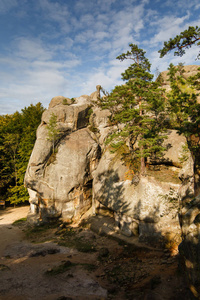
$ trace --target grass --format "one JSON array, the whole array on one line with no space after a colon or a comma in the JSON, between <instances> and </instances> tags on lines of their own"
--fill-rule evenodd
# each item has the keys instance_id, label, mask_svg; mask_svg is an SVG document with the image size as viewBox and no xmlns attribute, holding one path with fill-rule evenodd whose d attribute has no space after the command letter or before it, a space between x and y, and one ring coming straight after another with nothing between
<instances>
[{"instance_id":1,"label":"grass","mask_svg":"<svg viewBox=\"0 0 200 300\"><path fill-rule=\"evenodd\" d=\"M53 276L64 273L65 272L77 264L70 263L72 262L69 261L67 261L65 262L60 265L50 269L45 272L46 275Z\"/></svg>"},{"instance_id":2,"label":"grass","mask_svg":"<svg viewBox=\"0 0 200 300\"><path fill-rule=\"evenodd\" d=\"M59 245L62 246L77 249L78 251L86 253L91 252L95 252L96 250L95 246L91 241L87 240L83 240L82 236L81 238L76 236L77 232L78 231L70 227L60 227L60 223L56 222L53 223L50 223L37 226L28 226L25 230L26 237L28 240L32 240L34 243L47 241L50 238ZM57 231L52 232L52 230L57 228ZM81 230L79 229L78 233Z\"/></svg>"},{"instance_id":3,"label":"grass","mask_svg":"<svg viewBox=\"0 0 200 300\"><path fill-rule=\"evenodd\" d=\"M3 264L0 264L0 271L4 271L9 270L11 269L7 266Z\"/></svg>"},{"instance_id":4,"label":"grass","mask_svg":"<svg viewBox=\"0 0 200 300\"><path fill-rule=\"evenodd\" d=\"M92 242L85 240L84 241L82 237L76 237L77 232L75 229L69 227L65 228L64 228L57 232L56 234L60 236L60 238L58 242L58 245L77 249L78 251L87 253L90 252L95 252L96 250L95 246Z\"/></svg>"},{"instance_id":5,"label":"grass","mask_svg":"<svg viewBox=\"0 0 200 300\"><path fill-rule=\"evenodd\" d=\"M14 221L12 225L18 225L23 223L27 221L27 220L26 216L25 218L17 219L19 220Z\"/></svg>"},{"instance_id":6,"label":"grass","mask_svg":"<svg viewBox=\"0 0 200 300\"><path fill-rule=\"evenodd\" d=\"M156 166L151 166L151 168L149 169L147 169L147 175L150 176L154 177L156 181L161 182L171 182L176 184L180 184L181 182L180 178L179 180L178 172L172 170L172 168L168 166L160 165L158 167L157 165L157 169L154 170L153 168L155 167L156 168Z\"/></svg>"},{"instance_id":7,"label":"grass","mask_svg":"<svg viewBox=\"0 0 200 300\"><path fill-rule=\"evenodd\" d=\"M67 247L76 249L80 252L88 253L89 252L95 252L96 250L95 246L91 243L86 241L82 241L81 238L76 238L74 237L73 239L65 240L60 240L58 243L58 245Z\"/></svg>"},{"instance_id":8,"label":"grass","mask_svg":"<svg viewBox=\"0 0 200 300\"><path fill-rule=\"evenodd\" d=\"M78 264L80 265L86 270L90 272L92 272L96 270L97 268L97 266L93 264L85 263L81 263L83 264Z\"/></svg>"},{"instance_id":9,"label":"grass","mask_svg":"<svg viewBox=\"0 0 200 300\"><path fill-rule=\"evenodd\" d=\"M58 222L53 222L51 223L45 224L41 224L37 226L27 226L25 230L24 229L25 233L26 239L30 240L34 240L34 242L44 242L48 240L49 240L49 233L51 236L51 240L52 238L52 230L58 227L59 226Z\"/></svg>"},{"instance_id":10,"label":"grass","mask_svg":"<svg viewBox=\"0 0 200 300\"><path fill-rule=\"evenodd\" d=\"M131 269L130 266L126 265L125 269L124 266L120 264L115 264L110 270L106 270L106 274L107 278L110 283L114 283L120 286L123 286L128 283L132 283L133 282L135 277L134 274L134 270Z\"/></svg>"},{"instance_id":11,"label":"grass","mask_svg":"<svg viewBox=\"0 0 200 300\"><path fill-rule=\"evenodd\" d=\"M90 272L95 271L97 267L96 265L87 263L73 263L69 260L59 265L49 269L45 272L45 275L51 276L55 276L64 273L70 269L76 266L80 266L84 268L86 270Z\"/></svg>"}]
</instances>

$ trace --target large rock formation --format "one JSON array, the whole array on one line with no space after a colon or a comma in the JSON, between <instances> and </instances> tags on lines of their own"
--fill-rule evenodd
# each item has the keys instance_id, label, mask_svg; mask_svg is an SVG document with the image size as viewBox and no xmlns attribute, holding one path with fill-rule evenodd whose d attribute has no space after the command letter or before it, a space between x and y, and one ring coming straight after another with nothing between
<instances>
[{"instance_id":1,"label":"large rock formation","mask_svg":"<svg viewBox=\"0 0 200 300\"><path fill-rule=\"evenodd\" d=\"M168 132L168 138L165 142L169 146L169 150L158 164L150 164L147 170L147 175L140 177L131 173L131 171L123 162L118 154L111 154L108 148L105 150L93 175L93 193L95 201L100 203L114 211L116 220L123 234L130 235L138 233L140 240L164 239L171 234L171 238L177 236L180 232L180 228L178 220L178 208L179 206L178 195L181 184L180 176L187 176L188 172L192 173L193 165L190 156L186 162L191 161L187 169L186 163L181 164L180 160L182 153L182 146L184 146L186 141L184 137L180 136L173 130Z\"/></svg>"},{"instance_id":2,"label":"large rock formation","mask_svg":"<svg viewBox=\"0 0 200 300\"><path fill-rule=\"evenodd\" d=\"M101 109L93 103L99 98L100 89L97 85L97 91L89 96L85 95L75 99L70 99L60 96L53 98L48 109L43 114L41 123L37 131L37 139L28 166L25 178L25 186L29 189L31 207L29 219L38 220L47 220L52 217L60 217L65 221L79 220L87 212L94 214L100 212L107 207L115 219L117 229L127 236L138 235L141 241L161 241L166 243L171 242L182 234L183 240L180 246L180 250L191 281L194 292L198 296L200 292L198 288L200 282L199 278L200 254L200 206L198 168L195 164L196 173L194 174L194 163L189 151L183 160L183 147L186 143L185 137L178 135L175 130L168 131L168 138L165 142L168 150L160 161L149 161L147 172L146 176L138 177L122 162L120 153L111 154L104 142L107 136L112 130L108 123L109 111ZM48 126L52 113L57 116L57 127L60 131L55 143L56 150L53 154L53 143L48 138ZM196 66L186 66L186 75L197 70ZM164 86L168 89L168 84L165 79Z\"/></svg>"},{"instance_id":3,"label":"large rock formation","mask_svg":"<svg viewBox=\"0 0 200 300\"><path fill-rule=\"evenodd\" d=\"M92 199L91 196L92 177L91 175L100 155L100 149L98 144L92 137L91 133L87 127L89 119L89 110L91 106L90 102L92 99L87 96L83 96L76 99L76 104L69 99L60 96L52 99L48 109L43 114L41 123L37 131L37 139L30 159L25 177L25 184L29 191L30 197L31 209L34 218L39 218L43 220L56 215L61 215L65 221L81 216L90 208ZM59 134L55 142L56 150L53 154L53 142L48 139L48 124L51 117L52 113L57 116L57 126Z\"/></svg>"},{"instance_id":4,"label":"large rock formation","mask_svg":"<svg viewBox=\"0 0 200 300\"><path fill-rule=\"evenodd\" d=\"M129 236L138 234L141 241L163 240L180 234L180 228L178 220L178 192L181 186L181 182L179 178L179 173L186 177L188 172L192 173L192 163L189 169L179 162L186 141L184 137L180 136L173 130L168 132L168 138L165 142L169 150L159 162L149 162L149 167L147 171L147 176L139 177L133 174L121 159L120 153L111 154L104 142L108 133L113 130L108 121L109 112L94 105L99 95L99 86L96 91L90 96L82 96L73 100L60 96L53 98L50 103L49 108L43 114L41 123L37 131L37 138L28 166L25 178L25 185L29 189L31 208L31 213L29 217L35 221L40 219L44 221L51 217L60 216L65 221L79 220L90 208L93 213L97 213L102 207L110 210L115 218L117 227L122 233ZM59 134L55 143L55 153L53 153L53 142L48 139L48 125L52 114L56 115Z\"/></svg>"}]
</instances>

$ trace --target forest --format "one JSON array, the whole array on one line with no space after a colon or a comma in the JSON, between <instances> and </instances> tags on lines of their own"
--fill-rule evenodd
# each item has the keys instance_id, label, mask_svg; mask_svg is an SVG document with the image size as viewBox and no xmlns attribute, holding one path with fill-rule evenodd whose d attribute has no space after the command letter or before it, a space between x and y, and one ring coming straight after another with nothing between
<instances>
[{"instance_id":1,"label":"forest","mask_svg":"<svg viewBox=\"0 0 200 300\"><path fill-rule=\"evenodd\" d=\"M13 114L0 116L0 199L5 200L14 205L18 204L22 202L28 201L29 197L27 190L24 187L24 177L28 162L35 142L36 136L36 131L41 121L41 116L44 110L44 109L41 103L37 103L36 105L31 104L29 107L26 107L19 112L18 111Z\"/></svg>"}]
</instances>

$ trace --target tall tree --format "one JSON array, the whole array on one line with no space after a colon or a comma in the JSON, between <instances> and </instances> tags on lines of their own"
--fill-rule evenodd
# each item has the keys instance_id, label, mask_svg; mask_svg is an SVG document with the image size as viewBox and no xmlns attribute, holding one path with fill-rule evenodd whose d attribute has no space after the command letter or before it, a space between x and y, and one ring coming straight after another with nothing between
<instances>
[{"instance_id":1,"label":"tall tree","mask_svg":"<svg viewBox=\"0 0 200 300\"><path fill-rule=\"evenodd\" d=\"M192 76L186 80L183 74L183 67L180 74L180 66L175 67L171 64L169 68L169 77L171 85L171 97L169 94L169 102L171 111L177 110L177 116L175 113L174 116L175 120L177 120L178 128L179 132L184 134L187 139L188 145L193 156L194 162L194 173L197 174L197 171L200 167L200 137L199 133L200 123L200 105L197 100L197 94L195 91L200 90L200 71L194 76ZM162 57L172 50L176 50L173 55L181 56L185 54L185 49L189 48L195 45L200 46L200 29L198 26L194 27L190 26L188 29L182 32L174 38L169 40L168 42L164 42L164 46L159 52L161 57ZM195 179L196 185L196 190L198 190L197 185L198 187L197 179ZM178 100L173 102L173 97ZM200 52L197 57L199 60L200 56ZM191 92L191 88L194 88L193 92ZM190 87L190 91L188 91L188 86ZM187 87L184 91L183 87ZM197 178L198 176L194 177Z\"/></svg>"},{"instance_id":2,"label":"tall tree","mask_svg":"<svg viewBox=\"0 0 200 300\"><path fill-rule=\"evenodd\" d=\"M145 56L145 52L136 45L130 43L131 50L116 57L121 61L129 59L133 62L123 74L122 72L122 79L126 81L125 85L115 87L113 91L106 97L101 100L101 106L107 108L111 111L110 123L118 127L108 140L113 148L118 149L127 144L129 148L128 155L132 162L132 163L140 158L140 174L145 174L145 158L154 155L159 155L164 149L161 144L163 137L160 136L160 132L162 131L164 120L163 116L164 112L164 99L163 92L159 87L159 82L153 82L153 76L150 72L151 65Z\"/></svg>"}]
</instances>

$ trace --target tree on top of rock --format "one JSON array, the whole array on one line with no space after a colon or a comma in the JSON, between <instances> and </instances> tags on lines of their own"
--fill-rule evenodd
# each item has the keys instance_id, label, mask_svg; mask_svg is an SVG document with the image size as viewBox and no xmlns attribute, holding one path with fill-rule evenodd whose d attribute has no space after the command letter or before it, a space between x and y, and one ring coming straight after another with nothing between
<instances>
[{"instance_id":1,"label":"tree on top of rock","mask_svg":"<svg viewBox=\"0 0 200 300\"><path fill-rule=\"evenodd\" d=\"M169 69L169 78L171 89L170 93L167 95L168 99L168 111L174 121L174 125L178 131L180 133L184 134L187 140L188 146L193 156L195 173L196 173L196 170L200 168L200 135L199 131L200 125L200 105L197 100L197 90L200 90L200 72L197 72L197 74L186 79L184 75L184 70L183 66L173 66L173 64L170 64ZM181 56L185 53L185 49L192 47L194 45L200 46L200 29L198 26L194 27L190 26L188 29L182 32L174 38L169 40L168 42L164 42L164 47L159 52L161 57L167 54L170 50L177 49L174 53L176 55ZM197 176L194 181L197 182L198 187L198 181ZM200 59L200 52L197 58Z\"/></svg>"},{"instance_id":2,"label":"tree on top of rock","mask_svg":"<svg viewBox=\"0 0 200 300\"><path fill-rule=\"evenodd\" d=\"M130 43L131 50L124 53L116 58L122 61L128 58L134 62L122 73L122 79L126 81L125 85L116 86L108 96L102 99L100 105L104 108L108 108L111 112L110 120L112 125L115 125L116 129L113 134L111 134L108 140L111 144L112 148L117 150L126 148L127 156L133 166L136 161L140 160L140 174L145 174L145 158L154 155L159 155L164 149L161 144L162 139L159 132L163 129L164 99L163 92L159 87L159 83L153 81L153 76L150 72L151 65L145 56L145 52L136 45ZM129 149L127 152L127 144Z\"/></svg>"}]
</instances>

